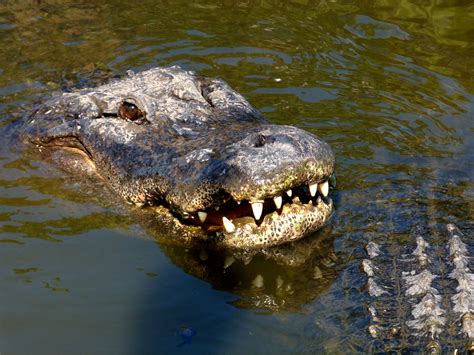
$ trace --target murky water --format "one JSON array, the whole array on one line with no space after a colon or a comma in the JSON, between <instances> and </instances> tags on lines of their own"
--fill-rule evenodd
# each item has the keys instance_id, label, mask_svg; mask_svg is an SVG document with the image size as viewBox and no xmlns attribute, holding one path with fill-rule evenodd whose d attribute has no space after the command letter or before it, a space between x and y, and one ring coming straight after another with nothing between
<instances>
[{"instance_id":1,"label":"murky water","mask_svg":"<svg viewBox=\"0 0 474 355\"><path fill-rule=\"evenodd\" d=\"M398 323L399 331L382 338L368 332L373 321L367 309L378 300L367 293L367 277L360 269L368 241L379 244L392 264L378 265L387 276L398 278L405 267L404 254L416 248L412 228L418 224L433 254L432 273L444 274L447 239L446 223L459 225L472 257L474 222L474 7L470 1L384 1L227 1L218 6L215 2L163 1L16 1L0 1L0 121L2 140L0 155L0 353L165 353L190 351L204 353L360 352L424 348L430 340L420 335L415 342L406 321L411 318L401 289L393 294L396 311L387 315L387 329ZM40 98L62 88L98 81L104 76L176 64L206 75L222 77L274 122L296 125L320 136L332 145L337 157L338 188L333 194L338 213L328 226L295 246L285 247L275 259L260 255L250 260L198 250L185 250L165 244L150 225L140 222L136 212L108 195L102 186L63 173L39 161L33 161L7 143L13 123ZM463 349L467 341L450 315L450 323L439 337L444 350ZM450 288L439 283L443 306L448 309Z\"/></svg>"}]
</instances>

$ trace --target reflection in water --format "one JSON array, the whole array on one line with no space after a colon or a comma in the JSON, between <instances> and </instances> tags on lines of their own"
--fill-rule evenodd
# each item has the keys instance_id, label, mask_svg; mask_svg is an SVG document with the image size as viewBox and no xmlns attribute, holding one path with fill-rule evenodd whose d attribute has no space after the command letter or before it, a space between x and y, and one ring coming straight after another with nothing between
<instances>
[{"instance_id":1,"label":"reflection in water","mask_svg":"<svg viewBox=\"0 0 474 355\"><path fill-rule=\"evenodd\" d=\"M325 228L316 235L297 242L257 252L219 251L209 249L205 246L198 246L186 248L170 245L168 235L158 235L157 231L162 230L157 223L149 223L146 227L149 234L159 241L163 241L162 249L172 262L189 274L211 283L214 288L218 290L229 291L240 296L237 300L232 302L236 307L263 309L270 311L297 311L329 288L341 267L341 261L336 255L332 247L333 238L331 237L330 228Z\"/></svg>"},{"instance_id":2,"label":"reflection in water","mask_svg":"<svg viewBox=\"0 0 474 355\"><path fill-rule=\"evenodd\" d=\"M472 57L474 30L472 1L322 1L318 0L233 2L145 1L133 3L117 0L101 1L7 1L0 2L0 44L8 53L0 58L0 136L11 137L21 112L52 91L97 83L130 69L141 70L157 65L179 65L206 75L222 77L274 122L299 126L321 136L332 145L337 157L336 216L328 227L300 243L252 256L220 253L198 246L186 249L171 245L145 217L146 211L133 212L104 191L100 182L68 177L33 159L18 154L16 142L0 146L0 352L69 351L72 345L84 352L100 349L118 354L126 349L176 351L176 345L194 334L184 347L199 352L337 352L402 351L408 340L398 335L376 342L369 333L371 315L365 306L371 301L366 290L367 279L360 269L368 241L381 245L386 260L379 269L395 285L398 273L393 268L417 243L410 231L415 224L423 227L425 240L431 245L437 267L448 239L443 231L447 223L455 223L468 236L472 236L474 212L473 68ZM446 332L439 335L442 351L463 350L463 338L449 322ZM412 343L414 352L424 350L429 340ZM45 328L58 335L54 340L39 336ZM408 311L398 316L405 330ZM465 241L470 256L473 247L469 237ZM65 289L69 292L51 292L51 288ZM79 328L85 339L75 339ZM155 236L160 248L149 238ZM450 302L448 293L441 300Z\"/></svg>"}]
</instances>

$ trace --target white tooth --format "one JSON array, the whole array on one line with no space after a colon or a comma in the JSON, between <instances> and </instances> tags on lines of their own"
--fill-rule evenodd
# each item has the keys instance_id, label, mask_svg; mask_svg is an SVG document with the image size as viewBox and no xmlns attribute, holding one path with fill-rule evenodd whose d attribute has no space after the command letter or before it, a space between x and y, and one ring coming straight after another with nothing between
<instances>
[{"instance_id":1,"label":"white tooth","mask_svg":"<svg viewBox=\"0 0 474 355\"><path fill-rule=\"evenodd\" d=\"M314 184L309 185L309 189L311 197L314 197L316 195L318 184L316 183Z\"/></svg>"},{"instance_id":2,"label":"white tooth","mask_svg":"<svg viewBox=\"0 0 474 355\"><path fill-rule=\"evenodd\" d=\"M274 197L274 202L276 206L277 209L280 209L282 205L282 197L280 196L276 196L278 197Z\"/></svg>"},{"instance_id":3,"label":"white tooth","mask_svg":"<svg viewBox=\"0 0 474 355\"><path fill-rule=\"evenodd\" d=\"M251 204L253 213L256 220L259 220L262 214L263 210L263 203L259 202L256 202Z\"/></svg>"},{"instance_id":4,"label":"white tooth","mask_svg":"<svg viewBox=\"0 0 474 355\"><path fill-rule=\"evenodd\" d=\"M220 207L221 206L216 206L215 209L215 211L219 211Z\"/></svg>"},{"instance_id":5,"label":"white tooth","mask_svg":"<svg viewBox=\"0 0 474 355\"><path fill-rule=\"evenodd\" d=\"M224 263L224 264L223 268L226 269L232 265L235 261L235 258L232 256L226 256Z\"/></svg>"},{"instance_id":6,"label":"white tooth","mask_svg":"<svg viewBox=\"0 0 474 355\"><path fill-rule=\"evenodd\" d=\"M290 198L292 195L292 190L290 189L286 191L286 193Z\"/></svg>"},{"instance_id":7,"label":"white tooth","mask_svg":"<svg viewBox=\"0 0 474 355\"><path fill-rule=\"evenodd\" d=\"M329 189L329 185L328 181L326 181L321 184L318 185L320 193L325 197L328 195Z\"/></svg>"},{"instance_id":8,"label":"white tooth","mask_svg":"<svg viewBox=\"0 0 474 355\"><path fill-rule=\"evenodd\" d=\"M202 223L204 223L207 217L207 213L202 211L198 211L198 215L199 219L201 222Z\"/></svg>"},{"instance_id":9,"label":"white tooth","mask_svg":"<svg viewBox=\"0 0 474 355\"><path fill-rule=\"evenodd\" d=\"M252 286L256 288L262 288L264 285L264 280L262 275L260 274L258 274L252 282Z\"/></svg>"},{"instance_id":10,"label":"white tooth","mask_svg":"<svg viewBox=\"0 0 474 355\"><path fill-rule=\"evenodd\" d=\"M240 205L241 203L241 201L237 201L237 204Z\"/></svg>"},{"instance_id":11,"label":"white tooth","mask_svg":"<svg viewBox=\"0 0 474 355\"><path fill-rule=\"evenodd\" d=\"M224 216L222 219L224 226L225 229L227 233L231 233L235 231L235 227L233 223L228 219Z\"/></svg>"}]
</instances>

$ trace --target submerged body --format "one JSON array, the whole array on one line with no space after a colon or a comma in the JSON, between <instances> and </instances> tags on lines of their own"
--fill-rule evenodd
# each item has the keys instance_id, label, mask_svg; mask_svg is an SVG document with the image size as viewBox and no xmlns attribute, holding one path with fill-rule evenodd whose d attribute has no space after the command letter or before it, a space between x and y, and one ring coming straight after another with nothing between
<instances>
[{"instance_id":1,"label":"submerged body","mask_svg":"<svg viewBox=\"0 0 474 355\"><path fill-rule=\"evenodd\" d=\"M221 80L203 77L176 67L152 69L96 88L61 94L41 104L32 111L22 131L23 139L65 166L76 171L97 174L115 191L131 203L152 208L178 239L189 241L197 239L228 247L247 248L272 246L299 239L323 226L332 213L333 205L328 195L330 178L333 174L335 159L330 147L316 136L294 127L272 125L240 95Z\"/></svg>"},{"instance_id":2,"label":"submerged body","mask_svg":"<svg viewBox=\"0 0 474 355\"><path fill-rule=\"evenodd\" d=\"M402 246L379 245L371 241L366 245L367 258L362 261L361 269L367 276L367 291L371 298L367 305L367 309L370 319L368 331L375 341L382 341L381 350L385 352L419 352L419 345L424 346L426 353L434 354L449 353L472 353L474 349L474 275L471 271L469 248L466 243L469 239L453 224L447 224L447 242L441 246L428 243L429 236L421 226L415 226L412 230L410 238L412 242Z\"/></svg>"}]
</instances>

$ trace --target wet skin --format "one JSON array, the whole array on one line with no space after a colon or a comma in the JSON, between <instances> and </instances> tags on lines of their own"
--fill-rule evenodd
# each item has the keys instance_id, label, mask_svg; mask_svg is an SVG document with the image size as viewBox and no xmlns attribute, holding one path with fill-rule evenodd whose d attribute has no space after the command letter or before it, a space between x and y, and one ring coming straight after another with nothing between
<instances>
[{"instance_id":1,"label":"wet skin","mask_svg":"<svg viewBox=\"0 0 474 355\"><path fill-rule=\"evenodd\" d=\"M116 192L130 203L154 209L157 216L181 241L202 240L221 246L237 248L267 247L299 239L315 231L325 224L333 211L332 200L328 197L329 183L334 172L335 159L329 145L314 135L292 126L280 126L271 124L239 94L233 90L222 80L203 77L176 67L153 69L126 77L102 86L58 95L39 105L29 114L22 131L23 140L69 170L83 174L97 174Z\"/></svg>"}]
</instances>

